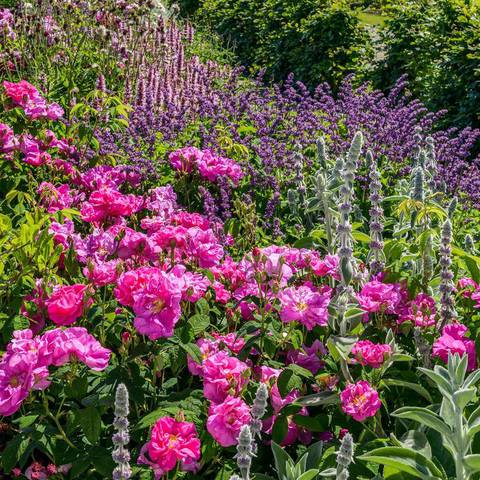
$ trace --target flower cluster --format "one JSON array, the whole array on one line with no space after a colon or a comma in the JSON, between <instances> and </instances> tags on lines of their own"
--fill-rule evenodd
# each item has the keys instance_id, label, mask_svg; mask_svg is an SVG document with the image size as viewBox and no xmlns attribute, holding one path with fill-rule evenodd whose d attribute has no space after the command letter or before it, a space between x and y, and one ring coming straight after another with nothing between
<instances>
[{"instance_id":1,"label":"flower cluster","mask_svg":"<svg viewBox=\"0 0 480 480\"><path fill-rule=\"evenodd\" d=\"M7 345L7 350L0 363L0 382L1 386L0 403L0 414L5 415L11 415L19 409L22 403L28 396L31 390L45 390L50 384L48 366L61 366L74 360L78 360L94 370L101 371L107 367L110 357L110 351L102 346L84 327L73 327L64 330L60 329L49 330L40 336L34 336L31 330L20 330L14 332L12 341Z\"/></svg>"},{"instance_id":2,"label":"flower cluster","mask_svg":"<svg viewBox=\"0 0 480 480\"><path fill-rule=\"evenodd\" d=\"M33 120L40 119L57 120L63 116L64 112L62 108L56 103L52 103L48 104L36 88L25 80L16 83L12 82L4 81L2 86L5 88L6 94L9 98L13 107L18 107L22 108L28 118Z\"/></svg>"},{"instance_id":3,"label":"flower cluster","mask_svg":"<svg viewBox=\"0 0 480 480\"><path fill-rule=\"evenodd\" d=\"M244 175L241 167L234 161L228 158L215 155L211 150L200 150L194 147L185 147L169 154L169 158L170 164L177 170L190 174L195 167L201 177L211 182L215 182L222 177L228 178L232 181L234 185L238 185L239 182Z\"/></svg>"}]
</instances>

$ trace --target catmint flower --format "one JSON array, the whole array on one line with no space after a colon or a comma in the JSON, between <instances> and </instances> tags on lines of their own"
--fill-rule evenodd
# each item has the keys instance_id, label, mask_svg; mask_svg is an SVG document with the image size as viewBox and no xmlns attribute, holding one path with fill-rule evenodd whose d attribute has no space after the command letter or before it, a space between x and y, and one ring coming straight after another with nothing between
<instances>
[{"instance_id":1,"label":"catmint flower","mask_svg":"<svg viewBox=\"0 0 480 480\"><path fill-rule=\"evenodd\" d=\"M456 317L456 313L454 303L454 299L452 293L454 289L453 278L453 273L451 270L451 266L452 262L451 257L452 227L450 219L447 218L442 227L440 246L440 274L441 280L439 290L440 288L440 302L441 306L440 313L441 320L440 321L439 330L442 330L444 326L452 321Z\"/></svg>"},{"instance_id":2,"label":"catmint flower","mask_svg":"<svg viewBox=\"0 0 480 480\"><path fill-rule=\"evenodd\" d=\"M352 434L348 433L342 438L339 451L337 453L337 469L336 476L337 480L342 479L348 480L349 476L348 468L353 461L354 446Z\"/></svg>"},{"instance_id":3,"label":"catmint flower","mask_svg":"<svg viewBox=\"0 0 480 480\"><path fill-rule=\"evenodd\" d=\"M128 417L129 409L128 390L124 384L119 384L116 391L115 402L115 416L113 424L116 431L112 437L112 441L114 446L112 457L117 465L113 471L112 476L113 480L127 480L131 477L130 458L130 454L126 446L129 442L129 437L128 428L129 424Z\"/></svg>"},{"instance_id":4,"label":"catmint flower","mask_svg":"<svg viewBox=\"0 0 480 480\"><path fill-rule=\"evenodd\" d=\"M241 428L238 440L237 449L237 453L235 456L241 475L242 480L250 480L250 469L252 461L254 454L252 447L254 441L249 425L245 425Z\"/></svg>"}]
</instances>

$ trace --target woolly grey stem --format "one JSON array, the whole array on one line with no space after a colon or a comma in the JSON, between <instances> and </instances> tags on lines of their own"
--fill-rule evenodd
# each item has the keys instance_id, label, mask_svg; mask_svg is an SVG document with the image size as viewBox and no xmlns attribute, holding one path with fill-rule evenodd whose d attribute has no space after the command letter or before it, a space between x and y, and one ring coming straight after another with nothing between
<instances>
[{"instance_id":1,"label":"woolly grey stem","mask_svg":"<svg viewBox=\"0 0 480 480\"><path fill-rule=\"evenodd\" d=\"M383 218L382 197L380 176L378 171L376 162L371 151L368 151L366 156L367 164L371 166L370 173L370 199L371 207L369 211L370 217L369 225L371 242L369 246L370 250L367 258L370 268L370 272L372 276L381 272L384 268L384 261L385 257L383 251Z\"/></svg>"},{"instance_id":2,"label":"woolly grey stem","mask_svg":"<svg viewBox=\"0 0 480 480\"><path fill-rule=\"evenodd\" d=\"M128 418L129 408L128 390L123 383L118 385L115 398L115 415L113 424L116 431L112 437L114 448L111 456L117 465L113 471L112 476L113 480L127 480L131 478L130 458L130 454L126 446L129 442L129 434L128 430L129 424Z\"/></svg>"},{"instance_id":3,"label":"woolly grey stem","mask_svg":"<svg viewBox=\"0 0 480 480\"><path fill-rule=\"evenodd\" d=\"M439 290L440 288L440 302L441 304L439 330L441 331L445 325L451 322L457 316L454 304L454 299L452 293L454 291L453 274L451 267L452 262L451 257L452 225L451 224L450 219L447 218L442 227L440 250L440 274L441 280Z\"/></svg>"},{"instance_id":4,"label":"woolly grey stem","mask_svg":"<svg viewBox=\"0 0 480 480\"><path fill-rule=\"evenodd\" d=\"M337 480L346 480L349 478L349 474L348 469L353 460L354 445L352 436L349 432L342 438L339 451L337 453L337 467L336 476Z\"/></svg>"}]
</instances>

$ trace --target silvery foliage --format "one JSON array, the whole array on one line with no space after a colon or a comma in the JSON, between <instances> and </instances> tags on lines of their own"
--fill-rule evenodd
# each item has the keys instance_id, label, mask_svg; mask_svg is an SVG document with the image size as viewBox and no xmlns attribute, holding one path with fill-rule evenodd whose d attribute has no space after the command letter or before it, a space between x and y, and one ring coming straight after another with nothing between
<instances>
[{"instance_id":1,"label":"silvery foliage","mask_svg":"<svg viewBox=\"0 0 480 480\"><path fill-rule=\"evenodd\" d=\"M433 370L425 368L418 368L438 389L443 398L438 411L433 408L411 407L402 407L391 414L402 420L403 425L407 420L416 422L421 425L421 429L408 431L400 440L392 435L393 446L379 448L362 455L358 459L379 464L390 465L395 461L395 468L419 478L428 478L432 480L447 480L447 476L439 458L432 460L432 449L424 432L425 428L439 432L443 445L450 454L454 463L456 480L470 480L476 472L480 472L480 454L471 453L474 437L480 430L480 406L468 414L466 408L469 404L478 403L476 385L480 380L480 369L467 375L468 357L449 354L447 367L436 365Z\"/></svg>"},{"instance_id":2,"label":"silvery foliage","mask_svg":"<svg viewBox=\"0 0 480 480\"><path fill-rule=\"evenodd\" d=\"M118 385L115 398L115 415L113 424L116 431L112 437L114 448L112 453L112 457L116 464L115 468L112 475L113 480L127 480L131 477L130 458L130 454L126 446L129 442L129 434L128 430L129 424L128 418L129 408L129 399L127 387L123 383Z\"/></svg>"}]
</instances>

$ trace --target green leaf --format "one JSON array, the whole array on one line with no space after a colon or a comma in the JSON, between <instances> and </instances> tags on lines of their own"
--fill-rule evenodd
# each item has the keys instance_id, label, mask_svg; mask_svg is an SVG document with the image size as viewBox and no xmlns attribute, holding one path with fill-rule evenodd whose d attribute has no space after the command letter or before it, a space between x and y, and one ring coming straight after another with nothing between
<instances>
[{"instance_id":1,"label":"green leaf","mask_svg":"<svg viewBox=\"0 0 480 480\"><path fill-rule=\"evenodd\" d=\"M299 404L303 406L314 406L330 404L339 403L339 398L338 393L330 391L323 391L316 394L313 394L297 398L294 402L295 404Z\"/></svg>"},{"instance_id":2,"label":"green leaf","mask_svg":"<svg viewBox=\"0 0 480 480\"><path fill-rule=\"evenodd\" d=\"M272 428L272 439L276 442L280 442L284 439L287 434L288 430L288 418L282 415L276 416L276 418Z\"/></svg>"},{"instance_id":3,"label":"green leaf","mask_svg":"<svg viewBox=\"0 0 480 480\"><path fill-rule=\"evenodd\" d=\"M210 319L208 315L198 314L194 315L188 319L188 322L192 327L195 336L197 336L201 334L209 327L210 323Z\"/></svg>"},{"instance_id":4,"label":"green leaf","mask_svg":"<svg viewBox=\"0 0 480 480\"><path fill-rule=\"evenodd\" d=\"M5 444L6 445L2 452L1 457L1 462L3 469L5 473L9 473L15 466L20 458L29 446L30 442L30 437L26 437L22 435L18 435Z\"/></svg>"},{"instance_id":5,"label":"green leaf","mask_svg":"<svg viewBox=\"0 0 480 480\"><path fill-rule=\"evenodd\" d=\"M76 416L81 427L86 437L90 443L95 444L99 440L101 431L101 419L100 415L97 410L94 406L90 406L84 409L76 411Z\"/></svg>"},{"instance_id":6,"label":"green leaf","mask_svg":"<svg viewBox=\"0 0 480 480\"><path fill-rule=\"evenodd\" d=\"M202 355L200 349L196 344L189 343L183 344L185 343L179 343L180 347L187 352L194 361L200 365L201 365L202 361Z\"/></svg>"},{"instance_id":7,"label":"green leaf","mask_svg":"<svg viewBox=\"0 0 480 480\"><path fill-rule=\"evenodd\" d=\"M423 432L416 430L410 430L404 434L400 441L392 434L390 435L393 443L397 446L407 448L420 453L429 459L431 459L432 455L431 447L426 436Z\"/></svg>"},{"instance_id":8,"label":"green leaf","mask_svg":"<svg viewBox=\"0 0 480 480\"><path fill-rule=\"evenodd\" d=\"M450 385L446 378L437 371L430 370L425 368L420 367L417 369L427 376L436 383L439 389L442 393L444 392L448 394L452 394L453 393Z\"/></svg>"},{"instance_id":9,"label":"green leaf","mask_svg":"<svg viewBox=\"0 0 480 480\"><path fill-rule=\"evenodd\" d=\"M278 444L272 440L271 445L273 456L274 456L275 468L279 478L285 477L286 473L287 463L293 463L293 461L289 454Z\"/></svg>"},{"instance_id":10,"label":"green leaf","mask_svg":"<svg viewBox=\"0 0 480 480\"><path fill-rule=\"evenodd\" d=\"M327 341L327 347L334 358L337 361L341 358L345 360L347 359L353 347L357 341L359 337L351 337L331 336Z\"/></svg>"},{"instance_id":11,"label":"green leaf","mask_svg":"<svg viewBox=\"0 0 480 480\"><path fill-rule=\"evenodd\" d=\"M308 448L306 452L307 458L306 467L310 469L313 468L318 468L322 460L324 441L320 441L313 444Z\"/></svg>"},{"instance_id":12,"label":"green leaf","mask_svg":"<svg viewBox=\"0 0 480 480\"><path fill-rule=\"evenodd\" d=\"M371 451L361 456L357 457L360 460L386 465L424 480L428 480L444 478L442 472L438 469L434 463L423 455L408 448L398 447L383 447Z\"/></svg>"},{"instance_id":13,"label":"green leaf","mask_svg":"<svg viewBox=\"0 0 480 480\"><path fill-rule=\"evenodd\" d=\"M475 472L480 471L480 454L470 454L472 455L468 455L463 458L464 464L473 472Z\"/></svg>"},{"instance_id":14,"label":"green leaf","mask_svg":"<svg viewBox=\"0 0 480 480\"><path fill-rule=\"evenodd\" d=\"M473 401L476 397L476 388L468 388L466 389L461 389L455 392L453 396L454 403L462 410L464 409L466 405ZM468 357L465 354L464 358Z\"/></svg>"},{"instance_id":15,"label":"green leaf","mask_svg":"<svg viewBox=\"0 0 480 480\"><path fill-rule=\"evenodd\" d=\"M408 388L416 392L427 400L431 403L433 401L429 392L422 386L418 384L398 379L388 378L390 379L382 379L382 383L388 386Z\"/></svg>"},{"instance_id":16,"label":"green leaf","mask_svg":"<svg viewBox=\"0 0 480 480\"><path fill-rule=\"evenodd\" d=\"M421 424L433 429L446 436L447 437L451 436L452 432L446 423L445 423L440 416L428 409L419 407L402 407L391 414L399 418L414 420Z\"/></svg>"},{"instance_id":17,"label":"green leaf","mask_svg":"<svg viewBox=\"0 0 480 480\"><path fill-rule=\"evenodd\" d=\"M301 388L303 384L302 380L299 376L295 374L293 370L287 367L280 374L277 380L277 384L280 395L284 398L289 394L292 390Z\"/></svg>"},{"instance_id":18,"label":"green leaf","mask_svg":"<svg viewBox=\"0 0 480 480\"><path fill-rule=\"evenodd\" d=\"M310 469L298 477L297 480L311 480L317 477L319 470L317 469Z\"/></svg>"}]
</instances>

